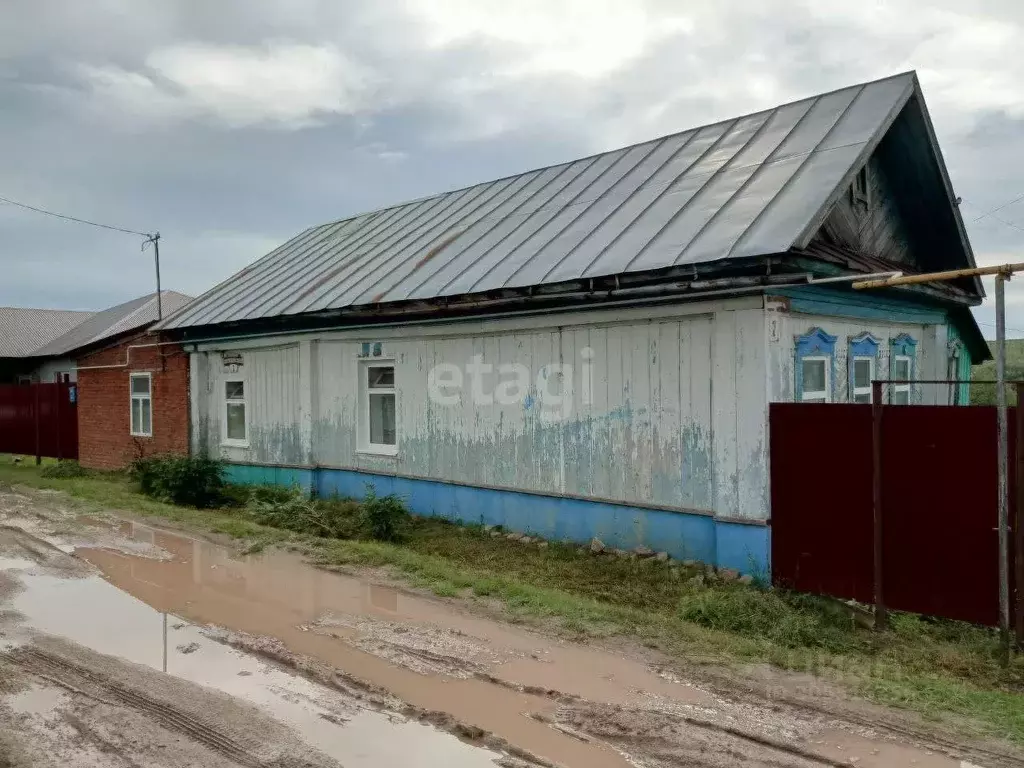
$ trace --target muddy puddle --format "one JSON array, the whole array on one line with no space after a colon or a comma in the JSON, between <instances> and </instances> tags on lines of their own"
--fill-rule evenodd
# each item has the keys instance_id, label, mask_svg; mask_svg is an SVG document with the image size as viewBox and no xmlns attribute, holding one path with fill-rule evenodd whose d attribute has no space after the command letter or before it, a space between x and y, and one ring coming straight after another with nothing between
<instances>
[{"instance_id":1,"label":"muddy puddle","mask_svg":"<svg viewBox=\"0 0 1024 768\"><path fill-rule=\"evenodd\" d=\"M663 680L637 661L549 641L451 610L441 603L308 566L298 556L274 550L238 559L230 550L204 541L132 523L131 536L172 554L172 559L155 559L107 549L78 548L75 555L98 567L110 582L160 612L169 612L201 624L213 624L258 637L276 638L294 653L312 657L384 689L413 707L447 713L459 722L480 728L548 761L572 766L621 767L630 763L611 748L564 733L550 725L560 703L543 692L552 689L601 701L631 704L658 694L696 701L703 695L687 686ZM104 634L106 642L127 646L108 652L126 655L131 644L108 625L86 631ZM53 602L31 618L45 630L62 609ZM113 616L111 605L99 607L103 615ZM482 676L497 677L508 685L497 685ZM422 631L410 632L409 626L422 626Z\"/></svg>"},{"instance_id":2,"label":"muddy puddle","mask_svg":"<svg viewBox=\"0 0 1024 768\"><path fill-rule=\"evenodd\" d=\"M21 616L25 626L249 702L299 734L304 743L344 765L523 766L533 755L538 763L571 768L701 766L833 766L951 768L970 765L941 752L889 739L830 717L789 709L755 697L729 698L653 666L647 657L589 647L467 613L456 605L312 567L296 555L274 550L244 557L208 541L135 522L84 519L85 528L46 537L80 567L39 568L47 542L19 541L28 558L0 546L0 607ZM20 691L0 701L19 712L58 706L62 694L46 688ZM3 599L3 572L14 570L23 586ZM323 666L314 675L302 659Z\"/></svg>"},{"instance_id":3,"label":"muddy puddle","mask_svg":"<svg viewBox=\"0 0 1024 768\"><path fill-rule=\"evenodd\" d=\"M493 768L497 753L468 745L431 726L363 707L358 702L209 637L203 629L154 608L116 588L99 577L69 578L40 573L34 561L2 558L0 568L16 576L22 587L7 603L31 630L68 639L87 649L148 667L253 704L290 726L312 747L348 766L398 765L416 754L418 764L448 768ZM52 688L34 687L7 697L4 703L16 713L31 713L45 717L60 704L65 694Z\"/></svg>"}]
</instances>

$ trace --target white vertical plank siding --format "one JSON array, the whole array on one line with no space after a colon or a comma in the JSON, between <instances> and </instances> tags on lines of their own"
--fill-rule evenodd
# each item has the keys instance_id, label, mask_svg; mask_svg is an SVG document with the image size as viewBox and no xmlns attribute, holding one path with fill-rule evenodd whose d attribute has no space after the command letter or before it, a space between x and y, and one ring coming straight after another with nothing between
<instances>
[{"instance_id":1,"label":"white vertical plank siding","mask_svg":"<svg viewBox=\"0 0 1024 768\"><path fill-rule=\"evenodd\" d=\"M749 517L767 515L766 487L756 487L764 474L768 348L760 298L705 303L699 307L556 315L527 323L469 322L438 328L418 327L311 334L299 343L260 347L253 341L242 349L250 414L250 448L221 448L224 458L241 462L300 464L390 472L433 479ZM395 360L399 455L381 456L359 451L360 359L364 343L381 343L384 358ZM432 369L445 362L464 368L478 354L495 369L484 377L484 391L493 395L499 381L498 365L516 363L529 370L529 384L515 403L475 403L468 374L454 406L431 401L426 383ZM218 350L210 349L211 387L206 397L206 437L219 446L221 376ZM571 409L562 411L563 386L572 388ZM584 363L591 365L589 393L584 390ZM553 380L560 364L568 382ZM592 360L582 358L584 349L592 350ZM202 402L192 409L202 419Z\"/></svg>"}]
</instances>

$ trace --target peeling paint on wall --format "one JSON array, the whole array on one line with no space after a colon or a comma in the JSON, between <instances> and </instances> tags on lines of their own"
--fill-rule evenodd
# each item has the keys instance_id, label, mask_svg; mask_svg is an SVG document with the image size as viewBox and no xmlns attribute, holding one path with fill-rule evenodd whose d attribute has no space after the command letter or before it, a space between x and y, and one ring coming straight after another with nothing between
<instances>
[{"instance_id":1,"label":"peeling paint on wall","mask_svg":"<svg viewBox=\"0 0 1024 768\"><path fill-rule=\"evenodd\" d=\"M447 336L417 336L412 331L385 343L386 357L395 360L397 456L381 456L361 450L359 368L365 340L323 333L313 346L308 385L300 383L298 347L245 350L251 433L249 448L221 447L221 454L232 461L305 465L309 454L317 465L360 469L485 486L494 486L756 518L767 517L765 438L766 395L764 310L759 308L635 322L476 334L472 323ZM445 404L428 397L429 373L442 364L464 368L472 361L494 366L494 373L479 379L484 404L468 378ZM220 445L220 376L213 364L203 429L211 445ZM313 394L307 447L300 429L300 388L306 385ZM530 372L527 390L518 393L504 372L516 366ZM501 386L515 398L491 397Z\"/></svg>"}]
</instances>

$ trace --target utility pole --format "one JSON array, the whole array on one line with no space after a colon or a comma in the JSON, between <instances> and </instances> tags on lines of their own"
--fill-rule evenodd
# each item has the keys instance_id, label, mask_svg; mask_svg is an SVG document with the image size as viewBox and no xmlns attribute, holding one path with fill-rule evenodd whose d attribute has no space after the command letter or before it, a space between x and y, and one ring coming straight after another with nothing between
<instances>
[{"instance_id":1,"label":"utility pole","mask_svg":"<svg viewBox=\"0 0 1024 768\"><path fill-rule=\"evenodd\" d=\"M968 277L987 275L996 275L996 321L997 337L996 348L998 479L998 529L999 611L1005 663L1009 663L1010 643L1009 553L1008 471L1007 408L1005 386L1005 283L1015 272L1024 271L1024 262L988 267L972 268L856 282L852 283L852 287L858 290L891 287L945 281ZM1017 407L1024 407L1019 401Z\"/></svg>"},{"instance_id":2,"label":"utility pole","mask_svg":"<svg viewBox=\"0 0 1024 768\"><path fill-rule=\"evenodd\" d=\"M162 299L159 250L160 232L149 235L143 244L143 250L147 245L152 244L154 248L157 298L158 320L162 320Z\"/></svg>"},{"instance_id":3,"label":"utility pole","mask_svg":"<svg viewBox=\"0 0 1024 768\"><path fill-rule=\"evenodd\" d=\"M998 272L995 279L997 348L996 353L998 468L998 513L1000 616L1000 624L1006 663L1009 663L1010 643L1009 574L1008 479L1007 401L1005 387L1005 284L1013 272ZM1024 407L1024 404L1018 403L1018 407Z\"/></svg>"}]
</instances>

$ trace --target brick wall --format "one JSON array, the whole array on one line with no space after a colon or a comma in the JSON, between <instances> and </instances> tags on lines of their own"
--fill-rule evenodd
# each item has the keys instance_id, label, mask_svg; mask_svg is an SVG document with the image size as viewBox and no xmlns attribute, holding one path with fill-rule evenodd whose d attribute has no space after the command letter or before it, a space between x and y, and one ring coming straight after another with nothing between
<instances>
[{"instance_id":1,"label":"brick wall","mask_svg":"<svg viewBox=\"0 0 1024 768\"><path fill-rule=\"evenodd\" d=\"M189 403L188 393L189 375L189 356L177 345L173 345L131 350L130 364L126 367L95 370L81 370L89 366L120 364L125 363L128 347L133 344L153 343L158 340L153 335L139 334L111 347L80 357L77 361L78 368L79 462L86 467L101 469L118 469L126 466L137 457L163 453L188 453ZM130 435L130 374L134 372L149 372L151 376L152 408L152 437L141 437Z\"/></svg>"}]
</instances>

